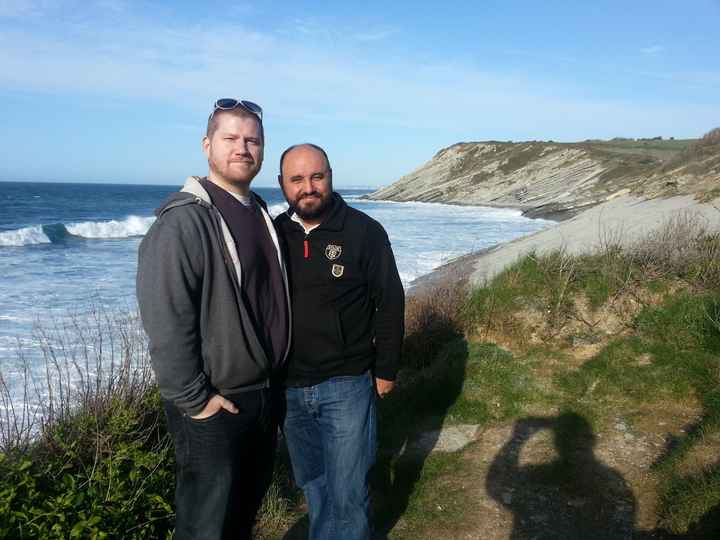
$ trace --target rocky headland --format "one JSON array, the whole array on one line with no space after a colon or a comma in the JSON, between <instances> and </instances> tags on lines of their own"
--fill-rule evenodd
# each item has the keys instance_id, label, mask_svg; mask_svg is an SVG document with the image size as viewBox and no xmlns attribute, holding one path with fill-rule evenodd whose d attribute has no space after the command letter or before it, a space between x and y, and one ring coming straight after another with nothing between
<instances>
[{"instance_id":1,"label":"rocky headland","mask_svg":"<svg viewBox=\"0 0 720 540\"><path fill-rule=\"evenodd\" d=\"M720 146L720 135L715 133L705 145L701 140L621 139L564 143L535 141L525 142L462 142L440 150L431 160L392 184L376 191L368 197L377 200L437 202L470 205L483 205L521 209L528 216L559 220L566 219L589 208L625 194L648 198L681 194L696 194L704 196L716 189L720 196Z\"/></svg>"},{"instance_id":2,"label":"rocky headland","mask_svg":"<svg viewBox=\"0 0 720 540\"><path fill-rule=\"evenodd\" d=\"M441 150L429 161L392 184L369 195L373 200L417 201L518 208L528 217L539 217L561 222L539 233L459 258L418 281L421 285L444 279L467 279L476 284L482 283L524 254L561 249L574 253L589 251L609 242L627 246L669 220L693 216L711 227L720 228L720 212L712 202L720 195L720 127L697 139L682 140L636 139L590 140L578 143L532 142L462 142Z\"/></svg>"}]
</instances>

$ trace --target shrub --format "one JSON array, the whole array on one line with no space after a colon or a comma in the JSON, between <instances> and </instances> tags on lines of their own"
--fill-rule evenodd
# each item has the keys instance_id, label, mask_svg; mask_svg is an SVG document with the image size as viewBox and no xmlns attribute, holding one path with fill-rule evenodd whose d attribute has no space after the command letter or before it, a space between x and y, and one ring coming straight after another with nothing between
<instances>
[{"instance_id":1,"label":"shrub","mask_svg":"<svg viewBox=\"0 0 720 540\"><path fill-rule=\"evenodd\" d=\"M25 379L24 403L16 406L5 379L0 386L0 401L8 405L0 433L0 538L168 538L173 528L174 457L148 360L146 343L137 316L94 309L84 315L75 315L49 326L38 326L36 330L46 377L41 385L35 387L28 360L19 353ZM36 412L28 402L41 404Z\"/></svg>"},{"instance_id":2,"label":"shrub","mask_svg":"<svg viewBox=\"0 0 720 540\"><path fill-rule=\"evenodd\" d=\"M48 429L44 435L44 441L34 445L27 451L0 454L0 476L3 480L0 492L0 514L4 516L0 531L0 537L21 538L161 538L169 536L173 528L174 514L171 507L174 481L174 463L172 446L160 418L157 400L153 393L146 395L142 408L132 409L125 403L117 403L104 419L82 412Z\"/></svg>"},{"instance_id":3,"label":"shrub","mask_svg":"<svg viewBox=\"0 0 720 540\"><path fill-rule=\"evenodd\" d=\"M438 353L446 344L462 334L459 318L459 312L466 294L463 286L446 284L434 287L409 296L407 300L405 319L405 339L403 349L403 365L412 368L421 368L429 366Z\"/></svg>"},{"instance_id":4,"label":"shrub","mask_svg":"<svg viewBox=\"0 0 720 540\"><path fill-rule=\"evenodd\" d=\"M540 314L548 337L555 336L564 323L570 304L572 290L576 281L577 269L577 260L562 251L557 251L542 255L529 254L501 273L491 282L485 286L474 290L463 305L462 316L466 330L471 333L478 333L483 337L490 331L504 334L521 346L527 342L528 336L523 319L516 316L519 312Z\"/></svg>"},{"instance_id":5,"label":"shrub","mask_svg":"<svg viewBox=\"0 0 720 540\"><path fill-rule=\"evenodd\" d=\"M698 142L699 145L704 146L708 146L713 145L720 144L720 127L711 130L705 134L703 136Z\"/></svg>"}]
</instances>

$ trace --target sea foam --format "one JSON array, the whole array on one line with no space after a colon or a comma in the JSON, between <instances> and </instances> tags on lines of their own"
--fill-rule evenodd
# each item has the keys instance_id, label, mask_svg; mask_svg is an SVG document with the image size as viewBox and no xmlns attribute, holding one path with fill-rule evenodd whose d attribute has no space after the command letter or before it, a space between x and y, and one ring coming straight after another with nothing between
<instances>
[{"instance_id":1,"label":"sea foam","mask_svg":"<svg viewBox=\"0 0 720 540\"><path fill-rule=\"evenodd\" d=\"M276 217L289 208L288 204L285 202L273 204L268 207L268 213L274 218Z\"/></svg>"},{"instance_id":2,"label":"sea foam","mask_svg":"<svg viewBox=\"0 0 720 540\"><path fill-rule=\"evenodd\" d=\"M73 223L66 225L67 231L72 235L90 239L105 238L125 238L145 235L155 219L154 217L141 217L132 215L121 221L116 220L97 222L85 222Z\"/></svg>"},{"instance_id":3,"label":"sea foam","mask_svg":"<svg viewBox=\"0 0 720 540\"><path fill-rule=\"evenodd\" d=\"M40 244L47 244L52 242L44 232L42 226L38 225L19 229L2 232L0 232L0 246L5 247L15 247Z\"/></svg>"}]
</instances>

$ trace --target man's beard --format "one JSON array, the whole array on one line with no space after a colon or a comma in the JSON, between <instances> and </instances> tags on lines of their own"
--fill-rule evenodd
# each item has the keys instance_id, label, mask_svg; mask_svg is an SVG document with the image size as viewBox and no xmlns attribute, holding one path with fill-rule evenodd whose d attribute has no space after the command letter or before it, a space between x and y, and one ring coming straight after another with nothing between
<instances>
[{"instance_id":1,"label":"man's beard","mask_svg":"<svg viewBox=\"0 0 720 540\"><path fill-rule=\"evenodd\" d=\"M208 161L210 171L219 177L230 183L249 183L252 181L259 171L259 166L257 169L255 163L245 171L239 173L236 171L232 171L231 166L226 163L221 163L216 161L211 157Z\"/></svg>"},{"instance_id":2,"label":"man's beard","mask_svg":"<svg viewBox=\"0 0 720 540\"><path fill-rule=\"evenodd\" d=\"M296 200L293 209L300 218L306 220L313 220L322 217L331 207L333 203L333 199L332 192L329 192L326 197L316 193L309 195L305 195L302 199ZM320 199L320 204L311 208L305 209L301 208L300 203L303 199L313 198L316 197Z\"/></svg>"}]
</instances>

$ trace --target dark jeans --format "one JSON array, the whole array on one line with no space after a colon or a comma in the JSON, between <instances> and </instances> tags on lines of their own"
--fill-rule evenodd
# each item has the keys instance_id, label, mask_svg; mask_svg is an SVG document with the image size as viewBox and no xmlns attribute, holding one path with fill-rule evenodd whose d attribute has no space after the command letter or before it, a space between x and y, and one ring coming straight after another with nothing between
<instances>
[{"instance_id":1,"label":"dark jeans","mask_svg":"<svg viewBox=\"0 0 720 540\"><path fill-rule=\"evenodd\" d=\"M265 389L229 396L240 411L235 415L223 409L207 419L194 420L169 402L163 402L168 421L168 428L174 440L177 466L175 501L176 509L175 540L251 539L252 528L263 498L271 482L277 441L277 425L274 402L270 391Z\"/></svg>"},{"instance_id":2,"label":"dark jeans","mask_svg":"<svg viewBox=\"0 0 720 540\"><path fill-rule=\"evenodd\" d=\"M287 408L284 429L296 482L303 490L309 507L310 535L311 540L368 540L371 534L368 475L376 457L376 417L375 390L372 375L368 372L359 376L334 377L315 386L286 389Z\"/></svg>"}]
</instances>

